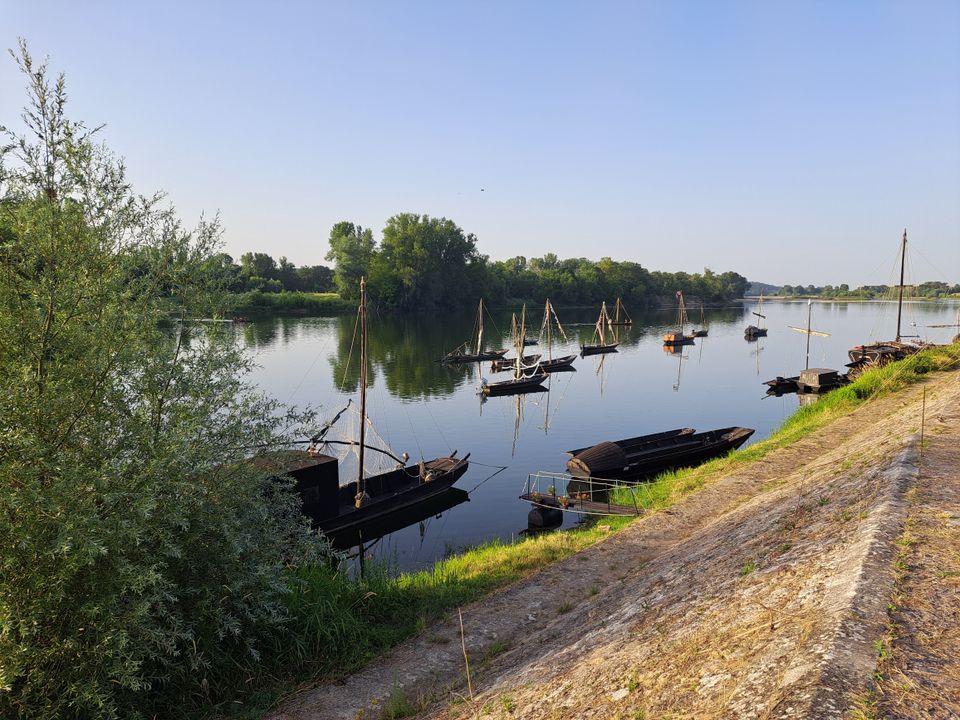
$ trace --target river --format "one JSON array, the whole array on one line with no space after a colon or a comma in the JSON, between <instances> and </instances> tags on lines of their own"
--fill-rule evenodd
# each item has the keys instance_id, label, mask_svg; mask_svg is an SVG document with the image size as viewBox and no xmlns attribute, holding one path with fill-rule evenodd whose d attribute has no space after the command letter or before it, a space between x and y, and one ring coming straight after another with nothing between
<instances>
[{"instance_id":1,"label":"river","mask_svg":"<svg viewBox=\"0 0 960 720\"><path fill-rule=\"evenodd\" d=\"M807 301L766 301L763 307L768 336L752 343L744 340L743 327L756 322L754 302L704 309L703 324L710 332L678 354L664 351L661 335L676 324L676 310L633 312L633 327L619 329L619 352L576 359L574 372L551 375L546 392L514 397L481 398L476 392L482 376L492 381L508 375L491 373L489 363L453 367L436 362L443 354L469 338L475 318L468 313L440 318L369 315L368 414L376 431L398 453L406 451L414 461L457 451L471 454L471 468L456 484L469 493L469 500L448 509L432 508L430 517L387 536L368 549L368 553L401 571L423 568L450 553L495 538L510 539L527 530L528 505L518 499L529 472L564 470L567 449L680 427L702 430L738 425L756 429L751 442L765 438L798 407L798 396L766 397L764 379L797 374L805 365L806 335L787 326L807 327ZM271 318L236 326L258 366L251 379L263 392L289 404L318 406L330 418L356 396L358 363L354 316L305 318ZM896 302L814 302L811 309L813 328L831 335L811 337L809 366L843 369L849 346L893 337L896 329ZM903 335L919 335L935 343L949 342L957 330L927 326L957 322L957 302L910 302L904 304ZM592 338L596 309L556 309L569 339L553 346L553 356L573 353ZM486 347L506 347L510 310L495 311L485 320ZM528 336L537 336L543 309L531 311ZM341 466L341 482L354 477L357 467L348 460ZM694 326L701 327L701 311L697 307L689 313ZM339 424L350 427L347 415ZM527 352L546 352L533 346Z\"/></svg>"}]
</instances>

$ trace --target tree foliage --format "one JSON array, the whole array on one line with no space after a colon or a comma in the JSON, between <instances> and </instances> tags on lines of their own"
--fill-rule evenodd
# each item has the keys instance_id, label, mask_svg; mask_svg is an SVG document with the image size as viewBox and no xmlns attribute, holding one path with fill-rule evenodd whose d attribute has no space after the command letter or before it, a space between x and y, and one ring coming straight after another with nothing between
<instances>
[{"instance_id":1,"label":"tree foliage","mask_svg":"<svg viewBox=\"0 0 960 720\"><path fill-rule=\"evenodd\" d=\"M30 718L145 717L163 709L223 698L288 636L286 565L322 552L299 515L293 495L258 466L243 461L244 447L277 442L309 417L298 417L253 392L242 379L249 363L231 339L207 332L191 335L169 316L204 312L229 263L216 254L220 228L212 221L186 231L159 196L138 197L128 185L123 168L84 126L67 119L64 78L51 79L45 64L35 64L22 43L17 63L29 81L24 133L8 131L0 166L0 456L0 716Z\"/></svg>"},{"instance_id":2,"label":"tree foliage","mask_svg":"<svg viewBox=\"0 0 960 720\"><path fill-rule=\"evenodd\" d=\"M340 222L333 226L329 239L329 250L325 259L335 261L334 282L337 291L344 300L355 300L359 298L359 278L368 273L375 250L375 245L371 231L349 222Z\"/></svg>"}]
</instances>

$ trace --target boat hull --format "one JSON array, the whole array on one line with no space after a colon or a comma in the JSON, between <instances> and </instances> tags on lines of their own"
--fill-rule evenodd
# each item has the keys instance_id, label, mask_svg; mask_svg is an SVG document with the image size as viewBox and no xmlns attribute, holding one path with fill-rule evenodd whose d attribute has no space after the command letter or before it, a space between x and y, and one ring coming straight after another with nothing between
<instances>
[{"instance_id":1,"label":"boat hull","mask_svg":"<svg viewBox=\"0 0 960 720\"><path fill-rule=\"evenodd\" d=\"M442 358L441 362L454 364L485 361L502 359L504 355L508 352L508 348L503 350L487 351L480 353L450 353Z\"/></svg>"},{"instance_id":2,"label":"boat hull","mask_svg":"<svg viewBox=\"0 0 960 720\"><path fill-rule=\"evenodd\" d=\"M501 358L491 361L491 372L501 372L515 369L516 359ZM540 359L541 355L536 354L532 355L524 355L521 360L521 364L525 366L532 366Z\"/></svg>"},{"instance_id":3,"label":"boat hull","mask_svg":"<svg viewBox=\"0 0 960 720\"><path fill-rule=\"evenodd\" d=\"M481 392L486 396L506 395L532 391L537 390L545 390L542 385L548 373L542 372L531 376L491 383L486 383L481 386Z\"/></svg>"},{"instance_id":4,"label":"boat hull","mask_svg":"<svg viewBox=\"0 0 960 720\"><path fill-rule=\"evenodd\" d=\"M405 512L429 499L448 491L470 466L466 456L462 459L443 457L425 462L421 466L409 466L366 478L364 482L366 493L369 497L359 509L354 504L357 491L357 481L339 487L339 512L337 516L315 521L314 526L331 540L335 547L351 547L355 537L371 539L375 537L373 529L376 524L387 523L395 514ZM430 479L425 479L431 472L434 476Z\"/></svg>"},{"instance_id":5,"label":"boat hull","mask_svg":"<svg viewBox=\"0 0 960 720\"><path fill-rule=\"evenodd\" d=\"M572 364L578 356L575 355L560 357L545 361L541 361L538 365L541 370L548 373L555 372L568 369L572 369Z\"/></svg>"},{"instance_id":6,"label":"boat hull","mask_svg":"<svg viewBox=\"0 0 960 720\"><path fill-rule=\"evenodd\" d=\"M568 472L575 477L588 477L632 482L653 478L660 473L685 467L692 467L725 454L741 446L753 433L754 429L739 427L730 427L699 433L680 431L668 431L667 437L657 438L645 436L618 441L601 443L582 450L576 454L567 463ZM622 453L623 465L619 464L615 446Z\"/></svg>"},{"instance_id":7,"label":"boat hull","mask_svg":"<svg viewBox=\"0 0 960 720\"><path fill-rule=\"evenodd\" d=\"M619 344L618 342L613 344L601 345L585 345L581 346L581 356L585 356L597 354L616 352Z\"/></svg>"}]
</instances>

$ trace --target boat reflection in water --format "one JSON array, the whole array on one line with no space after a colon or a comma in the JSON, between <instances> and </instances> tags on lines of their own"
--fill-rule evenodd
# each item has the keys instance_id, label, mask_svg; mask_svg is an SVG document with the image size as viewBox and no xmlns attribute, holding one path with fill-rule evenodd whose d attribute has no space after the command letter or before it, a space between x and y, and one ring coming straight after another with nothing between
<instances>
[{"instance_id":1,"label":"boat reflection in water","mask_svg":"<svg viewBox=\"0 0 960 720\"><path fill-rule=\"evenodd\" d=\"M371 543L385 536L429 519L469 500L467 491L457 488L450 488L408 508L394 512L387 516L368 522L361 528L356 528L336 535L332 543L335 548L343 550Z\"/></svg>"}]
</instances>

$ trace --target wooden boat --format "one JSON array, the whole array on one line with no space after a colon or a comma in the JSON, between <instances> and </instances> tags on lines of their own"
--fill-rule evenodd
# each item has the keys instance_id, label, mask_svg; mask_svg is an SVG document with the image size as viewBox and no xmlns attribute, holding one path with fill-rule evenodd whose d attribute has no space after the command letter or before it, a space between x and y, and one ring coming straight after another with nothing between
<instances>
[{"instance_id":1,"label":"wooden boat","mask_svg":"<svg viewBox=\"0 0 960 720\"><path fill-rule=\"evenodd\" d=\"M848 356L851 362L846 366L857 373L868 365L883 365L904 359L929 345L921 343L906 343L902 342L901 326L907 241L907 232L904 228L901 244L901 260L896 332L895 340L865 344L855 346L848 351Z\"/></svg>"},{"instance_id":2,"label":"wooden boat","mask_svg":"<svg viewBox=\"0 0 960 720\"><path fill-rule=\"evenodd\" d=\"M525 305L518 326L515 314L512 320L513 336L515 344L516 356L514 362L514 378L491 383L483 379L480 390L483 395L490 396L514 394L535 391L546 391L540 386L547 377L547 373L540 369L538 365L531 366L524 366L521 361L523 354L524 340L526 332L525 319Z\"/></svg>"},{"instance_id":3,"label":"wooden boat","mask_svg":"<svg viewBox=\"0 0 960 720\"><path fill-rule=\"evenodd\" d=\"M806 334L806 355L805 370L800 375L787 378L780 376L764 383L768 388L768 394L780 395L793 392L825 392L848 382L846 375L839 376L836 371L824 369L809 369L810 339L813 335L824 337L830 337L830 333L811 329L812 300L808 298L808 322L806 328L788 325L790 329ZM836 380L835 377L841 377L843 382ZM819 381L822 375L823 382ZM833 379L828 375L832 373Z\"/></svg>"},{"instance_id":4,"label":"wooden boat","mask_svg":"<svg viewBox=\"0 0 960 720\"><path fill-rule=\"evenodd\" d=\"M516 362L516 358L502 358L491 361L491 372L501 372L514 369ZM524 365L532 365L541 359L541 354L523 355L520 362Z\"/></svg>"},{"instance_id":5,"label":"wooden boat","mask_svg":"<svg viewBox=\"0 0 960 720\"><path fill-rule=\"evenodd\" d=\"M441 361L447 363L456 363L477 362L502 358L508 350L504 349L483 351L483 320L484 312L483 299L481 298L479 304L476 326L477 332L476 344L472 353L468 341L446 354Z\"/></svg>"},{"instance_id":6,"label":"wooden boat","mask_svg":"<svg viewBox=\"0 0 960 720\"><path fill-rule=\"evenodd\" d=\"M581 345L581 356L586 356L595 354L616 352L619 342L607 343L605 336L605 327L610 324L610 317L604 301L603 301L595 329L593 340L599 339L599 343L594 343Z\"/></svg>"},{"instance_id":7,"label":"wooden boat","mask_svg":"<svg viewBox=\"0 0 960 720\"><path fill-rule=\"evenodd\" d=\"M701 329L693 329L691 332L692 337L696 338L699 337L708 337L708 329L704 327ZM704 309L702 301L700 305L700 310L701 320L700 325L704 326L705 322L704 315Z\"/></svg>"},{"instance_id":8,"label":"wooden boat","mask_svg":"<svg viewBox=\"0 0 960 720\"><path fill-rule=\"evenodd\" d=\"M665 346L678 346L688 344L693 344L693 335L684 335L684 326L687 321L687 315L682 291L679 290L675 293L678 300L678 314L677 323L678 327L676 330L665 333L663 337L663 342Z\"/></svg>"},{"instance_id":9,"label":"wooden boat","mask_svg":"<svg viewBox=\"0 0 960 720\"><path fill-rule=\"evenodd\" d=\"M776 378L764 382L768 387L768 393L778 395L797 392L798 388L797 382L799 381L799 376L786 377L778 376Z\"/></svg>"},{"instance_id":10,"label":"wooden boat","mask_svg":"<svg viewBox=\"0 0 960 720\"><path fill-rule=\"evenodd\" d=\"M753 429L738 427L729 427L699 433L687 428L611 442L602 442L587 448L569 451L573 456L567 463L568 472L575 477L636 481L651 478L665 471L698 465L710 459L721 456L739 447L754 433Z\"/></svg>"},{"instance_id":11,"label":"wooden boat","mask_svg":"<svg viewBox=\"0 0 960 720\"><path fill-rule=\"evenodd\" d=\"M572 366L577 357L576 353L569 355L547 360L542 360L538 363L538 367L545 372L550 373L569 369L574 370Z\"/></svg>"},{"instance_id":12,"label":"wooden boat","mask_svg":"<svg viewBox=\"0 0 960 720\"><path fill-rule=\"evenodd\" d=\"M577 359L575 354L554 358L552 354L553 333L552 329L555 321L558 330L564 340L569 340L558 318L550 300L547 298L545 302L544 317L540 331L540 338L545 341L547 352L547 360L540 360L538 368L548 373L573 369L571 364Z\"/></svg>"},{"instance_id":13,"label":"wooden boat","mask_svg":"<svg viewBox=\"0 0 960 720\"><path fill-rule=\"evenodd\" d=\"M315 527L331 539L335 544L355 536L366 537L373 523L384 523L392 516L446 491L467 471L469 454L459 459L455 451L449 455L407 466L408 455L398 457L387 451L365 445L367 366L367 347L365 281L361 278L359 315L360 335L360 410L359 437L357 441L326 440L326 434L343 412L339 413L311 442L307 451L291 451L285 462L286 473L293 476L302 499L302 509L312 520ZM358 447L358 475L355 481L340 486L336 459L319 451L327 444L346 444ZM397 467L387 472L365 477L364 469L365 451L369 449L385 454L397 462Z\"/></svg>"},{"instance_id":14,"label":"wooden boat","mask_svg":"<svg viewBox=\"0 0 960 720\"><path fill-rule=\"evenodd\" d=\"M633 323L622 302L619 296L616 301L614 316L609 322L610 325L615 326L632 326Z\"/></svg>"},{"instance_id":15,"label":"wooden boat","mask_svg":"<svg viewBox=\"0 0 960 720\"><path fill-rule=\"evenodd\" d=\"M763 294L761 293L759 300L757 311L752 312L758 319L758 321L761 325L750 325L745 328L744 333L745 339L749 340L753 340L760 337L767 337L767 329L762 327L762 320L766 318L766 316L762 314Z\"/></svg>"},{"instance_id":16,"label":"wooden boat","mask_svg":"<svg viewBox=\"0 0 960 720\"><path fill-rule=\"evenodd\" d=\"M507 395L535 391L547 391L541 385L546 379L548 374L542 371L538 371L531 375L490 383L483 381L481 388L481 392L485 395L490 396Z\"/></svg>"},{"instance_id":17,"label":"wooden boat","mask_svg":"<svg viewBox=\"0 0 960 720\"><path fill-rule=\"evenodd\" d=\"M797 379L797 393L817 393L821 394L850 383L847 374L840 374L836 370L825 368L809 368L802 371Z\"/></svg>"}]
</instances>

